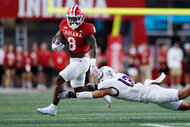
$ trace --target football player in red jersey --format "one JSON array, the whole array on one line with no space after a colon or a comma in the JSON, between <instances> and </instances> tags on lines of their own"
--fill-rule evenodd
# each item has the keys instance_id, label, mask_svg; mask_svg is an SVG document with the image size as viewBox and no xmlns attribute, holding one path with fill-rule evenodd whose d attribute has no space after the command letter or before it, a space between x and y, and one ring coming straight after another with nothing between
<instances>
[{"instance_id":1,"label":"football player in red jersey","mask_svg":"<svg viewBox=\"0 0 190 127\"><path fill-rule=\"evenodd\" d=\"M57 106L59 102L58 94L64 91L62 86L64 82L71 81L71 85L74 89L75 92L88 91L96 90L95 89L95 85L92 84L84 86L85 80L85 74L88 70L90 65L90 72L97 76L98 73L95 65L96 61L97 49L97 45L95 37L92 35L96 33L96 31L94 25L86 22L84 22L84 13L82 9L77 5L72 5L68 10L66 16L68 18L64 18L61 23L59 27L59 31L57 32L55 36L52 40L52 49L55 50L64 49L65 45L61 43L57 44L56 38L57 36L61 36L65 38L67 40L69 53L70 55L70 63L65 69L61 71L57 77L56 82L56 87L54 92L54 96L52 104L49 106L45 108L39 108L36 110L43 114L48 115L52 115L52 116L56 115L57 110ZM111 103L109 96L105 97L107 100L107 104ZM90 50L91 60L88 54L89 48Z\"/></svg>"}]
</instances>

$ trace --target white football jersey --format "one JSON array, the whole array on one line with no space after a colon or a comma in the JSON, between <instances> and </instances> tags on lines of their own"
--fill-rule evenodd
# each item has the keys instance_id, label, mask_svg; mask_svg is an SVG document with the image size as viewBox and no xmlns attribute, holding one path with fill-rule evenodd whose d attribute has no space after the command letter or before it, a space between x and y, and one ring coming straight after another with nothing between
<instances>
[{"instance_id":1,"label":"white football jersey","mask_svg":"<svg viewBox=\"0 0 190 127\"><path fill-rule=\"evenodd\" d=\"M119 99L123 99L129 101L138 101L146 103L155 103L163 107L171 109L177 109L181 103L181 101L179 101L178 94L178 90L174 89L166 89L154 84L152 84L150 83L157 82L163 79L162 76L163 78L162 74L158 79L154 80L147 80L147 84L149 85L144 85L140 83L136 83L128 76L124 74L120 73L119 72L116 76L108 80L102 81L104 82L99 83L98 88L99 89L113 88L114 89L117 91L117 95L113 96L114 97Z\"/></svg>"},{"instance_id":2,"label":"white football jersey","mask_svg":"<svg viewBox=\"0 0 190 127\"><path fill-rule=\"evenodd\" d=\"M126 100L133 101L141 101L140 99L140 95L142 88L143 86L145 86L140 83L136 83L128 76L122 73L117 73L115 77L111 79L103 81L104 82L99 83L98 88L99 89L113 88L114 89L118 92L116 96L114 96L114 97Z\"/></svg>"}]
</instances>

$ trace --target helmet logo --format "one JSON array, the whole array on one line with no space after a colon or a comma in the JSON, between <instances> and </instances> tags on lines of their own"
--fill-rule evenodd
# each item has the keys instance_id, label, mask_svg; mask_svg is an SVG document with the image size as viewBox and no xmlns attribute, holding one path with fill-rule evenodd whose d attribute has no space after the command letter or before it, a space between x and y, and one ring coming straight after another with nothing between
<instances>
[{"instance_id":1,"label":"helmet logo","mask_svg":"<svg viewBox=\"0 0 190 127\"><path fill-rule=\"evenodd\" d=\"M113 72L110 70L108 70L108 74L111 78L113 76Z\"/></svg>"}]
</instances>

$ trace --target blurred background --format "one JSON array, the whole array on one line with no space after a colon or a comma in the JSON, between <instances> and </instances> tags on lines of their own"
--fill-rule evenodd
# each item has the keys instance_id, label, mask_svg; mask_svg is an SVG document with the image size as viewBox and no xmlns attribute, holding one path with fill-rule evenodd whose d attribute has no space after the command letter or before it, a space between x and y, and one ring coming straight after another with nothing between
<instances>
[{"instance_id":1,"label":"blurred background","mask_svg":"<svg viewBox=\"0 0 190 127\"><path fill-rule=\"evenodd\" d=\"M97 66L100 67L106 65L113 67L118 72L123 72L131 76L134 81L143 83L146 78L154 79L163 71L167 76L164 82L160 85L164 87L169 87L179 89L190 85L190 15L123 15L121 22L119 25L119 33L116 35L113 34L113 25L114 15L104 14L89 14L85 16L85 20L95 25L97 33L95 35L97 41L98 47ZM69 62L69 55L64 51L59 51L53 52L51 49L51 39L59 29L59 24L66 14L60 13L53 14L47 11L48 0L0 0L0 85L1 89L19 88L26 89L46 89L53 88L55 83L56 77L61 70L64 69ZM124 8L190 8L190 0L103 0L52 0L55 7L65 7L67 8L74 4L78 4L82 8L109 8L111 7ZM96 78L91 76L88 71L87 75L86 82L96 82Z\"/></svg>"}]
</instances>

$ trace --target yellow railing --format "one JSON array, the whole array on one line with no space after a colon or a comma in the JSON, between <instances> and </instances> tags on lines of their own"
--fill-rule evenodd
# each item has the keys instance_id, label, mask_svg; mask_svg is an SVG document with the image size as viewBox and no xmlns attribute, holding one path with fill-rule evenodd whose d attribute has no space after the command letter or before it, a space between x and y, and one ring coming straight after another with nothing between
<instances>
[{"instance_id":1,"label":"yellow railing","mask_svg":"<svg viewBox=\"0 0 190 127\"><path fill-rule=\"evenodd\" d=\"M115 17L113 23L112 31L112 35L115 36L119 35L120 28L122 17L122 15L190 15L190 9L180 8L85 8L83 9L86 15L87 14L108 14L115 15ZM48 12L53 13L66 13L67 9L68 8L56 8L52 7L52 0L48 0Z\"/></svg>"}]
</instances>

